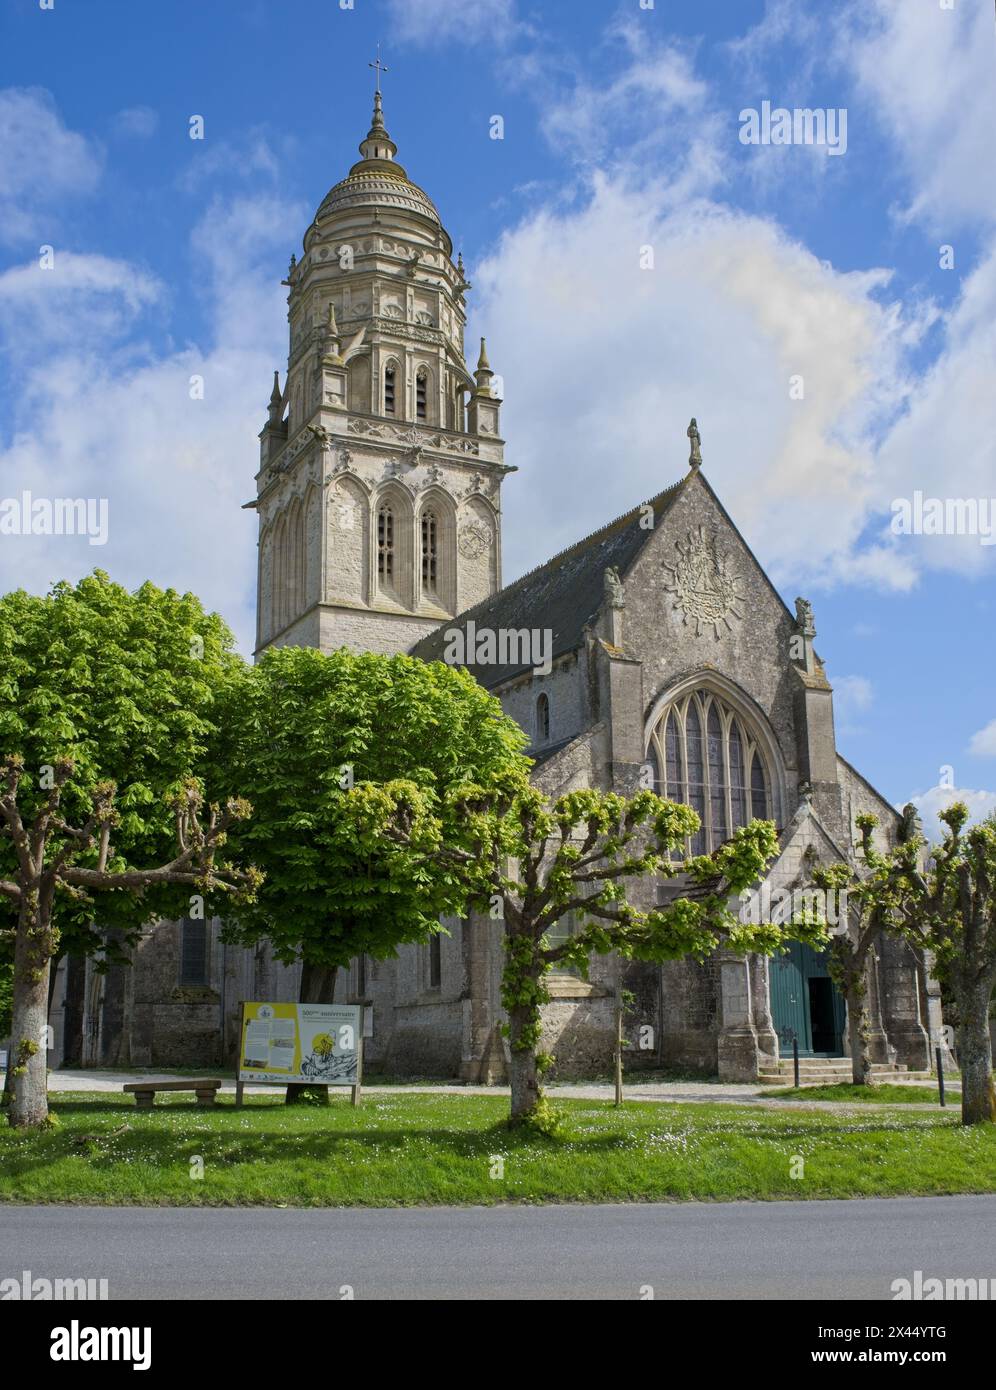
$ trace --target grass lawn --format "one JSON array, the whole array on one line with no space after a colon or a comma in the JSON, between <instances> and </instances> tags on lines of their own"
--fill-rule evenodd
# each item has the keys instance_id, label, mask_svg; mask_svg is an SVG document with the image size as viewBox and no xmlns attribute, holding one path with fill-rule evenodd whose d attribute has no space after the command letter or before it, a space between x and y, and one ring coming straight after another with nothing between
<instances>
[{"instance_id":1,"label":"grass lawn","mask_svg":"<svg viewBox=\"0 0 996 1390\"><path fill-rule=\"evenodd\" d=\"M933 1104L939 1106L937 1085L897 1084L884 1084L872 1086L858 1086L847 1082L833 1085L780 1088L761 1092L761 1097L769 1099L781 1099L848 1102L868 1102L884 1104ZM948 1106L960 1107L961 1091L946 1084L945 1095Z\"/></svg>"},{"instance_id":2,"label":"grass lawn","mask_svg":"<svg viewBox=\"0 0 996 1390\"><path fill-rule=\"evenodd\" d=\"M198 1110L187 1098L159 1099L153 1112L137 1112L129 1097L63 1094L51 1106L60 1126L38 1134L17 1133L0 1121L0 1201L210 1205L400 1205L463 1203L839 1197L996 1191L996 1126L960 1127L955 1113L870 1112L862 1117L709 1104L681 1105L630 1102L617 1111L607 1102L560 1100L564 1135L556 1139L513 1134L504 1127L508 1101L500 1097L406 1094L366 1097L356 1110L337 1096L329 1107L285 1107L280 1100L257 1096L240 1112L226 1097L214 1110ZM794 1157L804 1159L804 1177L789 1176ZM197 1158L203 1159L203 1180L189 1176Z\"/></svg>"}]
</instances>

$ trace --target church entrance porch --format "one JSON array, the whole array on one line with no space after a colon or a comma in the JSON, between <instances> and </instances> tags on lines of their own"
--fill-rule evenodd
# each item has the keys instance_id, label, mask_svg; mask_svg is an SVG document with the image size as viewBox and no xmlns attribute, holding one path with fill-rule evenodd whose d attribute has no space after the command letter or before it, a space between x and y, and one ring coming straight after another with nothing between
<instances>
[{"instance_id":1,"label":"church entrance porch","mask_svg":"<svg viewBox=\"0 0 996 1390\"><path fill-rule=\"evenodd\" d=\"M844 1056L845 1005L843 997L829 976L825 953L819 953L799 942L792 942L786 952L770 959L769 966L771 1012L782 1056L791 1054L793 1041L797 1039L800 1056Z\"/></svg>"}]
</instances>

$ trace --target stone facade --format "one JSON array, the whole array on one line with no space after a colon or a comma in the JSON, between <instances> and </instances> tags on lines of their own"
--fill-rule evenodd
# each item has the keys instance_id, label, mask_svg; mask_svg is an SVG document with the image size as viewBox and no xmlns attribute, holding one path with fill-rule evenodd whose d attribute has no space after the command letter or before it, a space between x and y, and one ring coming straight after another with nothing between
<instances>
[{"instance_id":1,"label":"stone facade","mask_svg":"<svg viewBox=\"0 0 996 1390\"><path fill-rule=\"evenodd\" d=\"M255 506L259 517L258 649L289 644L442 658L445 632L457 627L540 632L549 639L552 661L546 674L517 660L469 667L531 738L537 784L552 794L587 786L630 793L650 778L662 793L691 801L703 816L703 847L712 848L752 814L775 820L781 845L766 886L772 891L805 888L815 865L849 858L855 814L875 812L882 845L893 841L900 817L836 751L832 689L815 649L812 607L802 599L789 611L703 476L697 426L688 471L682 480L505 588L501 586L501 485L506 473L497 394L484 346L473 376L462 356L467 280L433 204L397 163L378 98L360 161L324 200L287 275L290 357L284 387L276 379L262 440ZM611 1064L618 990L632 990L629 1066L654 1065L749 1081L795 1037L812 1052L841 1053L845 1039L818 959L788 978L789 964L723 953L703 965L685 961L657 967L595 958L587 982L565 973L552 978L542 1042L562 1076L606 1074ZM276 964L265 944L252 952L222 945L218 925L161 923L146 934L130 968L85 976L82 1060L128 1065L214 1064L233 1055L240 999L297 998L299 968ZM338 979L336 998L366 1005L367 1065L394 1073L498 1081L507 1067L500 999L502 939L497 923L477 918L450 924L435 946L403 946L390 961L355 961ZM883 941L871 966L869 1000L875 1060L922 1067L941 1023L936 987L907 947ZM668 891L664 881L640 888L647 906Z\"/></svg>"}]
</instances>

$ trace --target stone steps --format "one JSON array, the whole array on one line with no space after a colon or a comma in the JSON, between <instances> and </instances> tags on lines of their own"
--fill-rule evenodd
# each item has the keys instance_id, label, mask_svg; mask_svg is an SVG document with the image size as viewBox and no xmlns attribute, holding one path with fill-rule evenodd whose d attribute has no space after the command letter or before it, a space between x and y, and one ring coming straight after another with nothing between
<instances>
[{"instance_id":1,"label":"stone steps","mask_svg":"<svg viewBox=\"0 0 996 1390\"><path fill-rule=\"evenodd\" d=\"M799 1058L800 1085L820 1086L851 1082L852 1076L851 1064L849 1058ZM911 1071L904 1065L873 1064L871 1070L873 1077L880 1081L902 1082L932 1079L932 1072L923 1070ZM792 1059L781 1059L777 1065L767 1064L759 1073L758 1080L761 1085L794 1085L794 1072Z\"/></svg>"}]
</instances>

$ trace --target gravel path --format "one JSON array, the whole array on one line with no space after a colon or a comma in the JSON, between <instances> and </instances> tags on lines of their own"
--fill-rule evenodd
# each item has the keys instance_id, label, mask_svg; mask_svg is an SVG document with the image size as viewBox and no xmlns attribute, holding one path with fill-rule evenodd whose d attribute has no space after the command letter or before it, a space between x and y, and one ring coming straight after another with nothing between
<instances>
[{"instance_id":1,"label":"gravel path","mask_svg":"<svg viewBox=\"0 0 996 1390\"><path fill-rule=\"evenodd\" d=\"M766 1099L761 1093L772 1088L766 1085L695 1081L637 1082L625 1085L625 1100L652 1102L667 1102L749 1104L776 1109L817 1107L821 1110L848 1112L888 1108L888 1104ZM49 1073L49 1092L119 1092L125 1082L180 1080L186 1079L174 1073L90 1071L82 1070ZM508 1088L464 1085L453 1083L415 1083L408 1085L364 1085L362 1094L385 1095L404 1093L498 1096L508 1096ZM552 1097L606 1101L614 1098L612 1083L552 1084L547 1089ZM925 1093L924 1104L912 1103L903 1107L916 1111L938 1111L935 1086L927 1082L921 1086ZM279 1088L247 1084L245 1094L276 1092ZM222 1094L234 1094L235 1082L227 1080L220 1089ZM203 1075L211 1075L210 1068L205 1068ZM920 1083L908 1082L911 1087Z\"/></svg>"}]
</instances>

